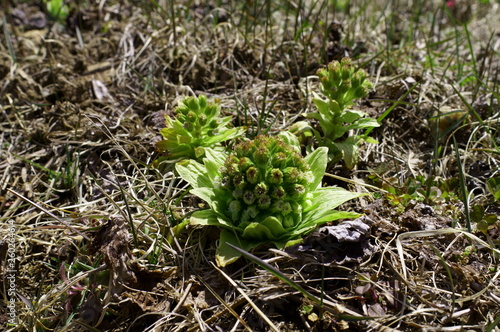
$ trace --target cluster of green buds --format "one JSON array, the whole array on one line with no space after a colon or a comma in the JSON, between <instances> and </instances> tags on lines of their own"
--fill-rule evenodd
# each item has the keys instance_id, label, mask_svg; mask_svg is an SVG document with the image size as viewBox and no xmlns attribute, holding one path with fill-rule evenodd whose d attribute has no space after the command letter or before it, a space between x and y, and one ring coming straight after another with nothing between
<instances>
[{"instance_id":1,"label":"cluster of green buds","mask_svg":"<svg viewBox=\"0 0 500 332\"><path fill-rule=\"evenodd\" d=\"M325 172L327 160L327 147L320 147L303 158L300 152L300 145L297 137L288 132L282 132L275 136L258 136L252 141L246 141L235 146L234 152L229 155L207 148L205 157L202 164L194 160L186 160L176 164L176 169L180 176L193 187L190 192L208 203L209 209L196 211L191 215L190 222L196 225L221 227L221 235L216 256L218 265L223 266L234 262L241 254L229 246L229 243L245 250L249 250L263 243L271 243L280 248L299 242L302 236L321 224L329 221L359 216L350 212L332 210L346 201L363 195L358 193L353 193L337 187L321 188L321 182Z\"/></svg>"},{"instance_id":2,"label":"cluster of green buds","mask_svg":"<svg viewBox=\"0 0 500 332\"><path fill-rule=\"evenodd\" d=\"M322 85L321 92L331 100L335 100L339 104L339 108L342 110L349 106L353 100L365 97L373 87L373 85L368 79L368 75L365 70L355 67L349 58L343 58L341 62L335 61L331 62L326 68L319 69L317 73Z\"/></svg>"},{"instance_id":3,"label":"cluster of green buds","mask_svg":"<svg viewBox=\"0 0 500 332\"><path fill-rule=\"evenodd\" d=\"M235 153L229 156L225 161L221 176L221 188L227 192L223 195L231 198L228 204L229 217L235 226L248 224L256 220L264 220L269 217L274 218L286 229L291 228L301 222L302 208L306 200L308 184L312 181L312 174L308 165L298 151L278 137L259 136L254 140L241 143L235 147Z\"/></svg>"},{"instance_id":4,"label":"cluster of green buds","mask_svg":"<svg viewBox=\"0 0 500 332\"><path fill-rule=\"evenodd\" d=\"M359 159L359 146L364 142L377 143L367 135L371 129L379 126L378 120L372 118L368 118L366 112L349 108L355 99L365 97L373 86L369 80L366 72L353 66L349 58L345 58L340 61L333 61L325 68L318 70L318 75L320 80L323 97L313 92L313 101L318 111L305 114L306 118L316 119L320 125L321 131L305 121L296 122L289 130L305 139L313 136L319 145L329 148L328 154L330 164L343 160L348 168L353 168ZM360 130L366 130L365 134L361 134Z\"/></svg>"},{"instance_id":5,"label":"cluster of green buds","mask_svg":"<svg viewBox=\"0 0 500 332\"><path fill-rule=\"evenodd\" d=\"M179 103L175 110L175 117L165 116L166 126L160 132L164 139L156 143L156 147L158 151L165 154L160 160L198 159L204 156L206 147L211 147L217 149L221 149L220 143L227 140L237 137L243 134L245 128L229 128L228 125L231 121L231 117L226 117L220 118L220 105L213 102L208 102L206 96L202 95L198 97L187 97Z\"/></svg>"}]
</instances>

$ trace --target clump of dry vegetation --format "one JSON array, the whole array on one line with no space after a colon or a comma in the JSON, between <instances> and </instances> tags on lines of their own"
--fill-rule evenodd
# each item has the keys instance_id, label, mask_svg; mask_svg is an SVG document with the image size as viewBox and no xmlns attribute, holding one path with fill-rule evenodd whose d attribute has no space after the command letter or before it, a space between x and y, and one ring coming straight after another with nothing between
<instances>
[{"instance_id":1,"label":"clump of dry vegetation","mask_svg":"<svg viewBox=\"0 0 500 332\"><path fill-rule=\"evenodd\" d=\"M376 0L266 1L125 1L68 1L63 9L59 1L3 1L0 19L0 268L2 301L0 324L10 331L339 331L343 330L448 331L499 331L500 321L500 148L500 53L500 4L495 0L425 1ZM246 128L244 138L276 134L300 121L308 121L314 130L320 130L320 124L306 115L316 112L312 93L320 91L317 70L345 57L368 74L374 88L351 108L381 123L369 133L378 143L359 146L357 163L348 168L342 161L329 164L322 186L338 186L367 195L341 206L341 210L365 215L357 219L327 224L305 238L302 243L280 250L264 245L222 269L214 265L220 230L214 227L200 228L188 223L191 214L208 206L189 192L190 187L175 171L175 162L153 163L162 155L154 150L167 117L185 97L204 95L221 106L221 116L232 116L231 128ZM305 154L314 137L304 135L300 140ZM239 141L222 143L230 148Z\"/></svg>"}]
</instances>

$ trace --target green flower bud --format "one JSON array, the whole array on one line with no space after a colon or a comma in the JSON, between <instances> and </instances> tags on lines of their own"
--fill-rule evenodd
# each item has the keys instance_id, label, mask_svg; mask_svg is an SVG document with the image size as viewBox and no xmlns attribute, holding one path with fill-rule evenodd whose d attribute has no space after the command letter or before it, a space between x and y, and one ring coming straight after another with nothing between
<instances>
[{"instance_id":1,"label":"green flower bud","mask_svg":"<svg viewBox=\"0 0 500 332\"><path fill-rule=\"evenodd\" d=\"M304 186L300 184L294 184L292 187L292 197L297 198L298 198L305 194L306 192L306 190Z\"/></svg>"},{"instance_id":2,"label":"green flower bud","mask_svg":"<svg viewBox=\"0 0 500 332\"><path fill-rule=\"evenodd\" d=\"M302 207L305 211L306 210L310 209L313 204L312 200L308 199L307 199L303 201Z\"/></svg>"},{"instance_id":3,"label":"green flower bud","mask_svg":"<svg viewBox=\"0 0 500 332\"><path fill-rule=\"evenodd\" d=\"M275 139L270 137L271 136L260 135L255 138L254 142L257 147L264 146L271 148L271 145L275 143Z\"/></svg>"},{"instance_id":4,"label":"green flower bud","mask_svg":"<svg viewBox=\"0 0 500 332\"><path fill-rule=\"evenodd\" d=\"M365 80L365 76L363 75L363 71L361 68L360 70L354 73L353 74L351 78L351 83L353 88L356 88L362 85L363 81Z\"/></svg>"},{"instance_id":5,"label":"green flower bud","mask_svg":"<svg viewBox=\"0 0 500 332\"><path fill-rule=\"evenodd\" d=\"M258 182L259 180L259 171L256 167L252 166L246 170L246 174L248 182L252 184L254 184Z\"/></svg>"},{"instance_id":6,"label":"green flower bud","mask_svg":"<svg viewBox=\"0 0 500 332\"><path fill-rule=\"evenodd\" d=\"M288 167L283 170L284 180L285 183L296 183L299 179L299 177L300 173L296 167Z\"/></svg>"},{"instance_id":7,"label":"green flower bud","mask_svg":"<svg viewBox=\"0 0 500 332\"><path fill-rule=\"evenodd\" d=\"M235 188L232 193L232 195L235 199L239 199L239 198L243 197L243 189L239 188Z\"/></svg>"},{"instance_id":8,"label":"green flower bud","mask_svg":"<svg viewBox=\"0 0 500 332\"><path fill-rule=\"evenodd\" d=\"M234 155L231 155L227 157L224 163L224 164L227 168L228 165L234 164L238 164L240 160L239 159L239 158Z\"/></svg>"},{"instance_id":9,"label":"green flower bud","mask_svg":"<svg viewBox=\"0 0 500 332\"><path fill-rule=\"evenodd\" d=\"M241 172L246 172L249 168L250 167L254 165L252 161L247 157L241 157L239 163L239 168ZM247 172L247 176L248 178L248 174ZM249 182L253 183L250 181L249 181Z\"/></svg>"},{"instance_id":10,"label":"green flower bud","mask_svg":"<svg viewBox=\"0 0 500 332\"><path fill-rule=\"evenodd\" d=\"M207 117L211 118L215 116L218 116L219 110L219 106L214 104L208 104L205 110L205 115L206 113Z\"/></svg>"},{"instance_id":11,"label":"green flower bud","mask_svg":"<svg viewBox=\"0 0 500 332\"><path fill-rule=\"evenodd\" d=\"M261 197L267 194L268 190L268 187L263 181L255 186L254 192L257 197Z\"/></svg>"},{"instance_id":12,"label":"green flower bud","mask_svg":"<svg viewBox=\"0 0 500 332\"><path fill-rule=\"evenodd\" d=\"M288 214L289 215L284 215L282 218L282 224L284 228L293 228L291 227L295 226L295 221L292 215Z\"/></svg>"},{"instance_id":13,"label":"green flower bud","mask_svg":"<svg viewBox=\"0 0 500 332\"><path fill-rule=\"evenodd\" d=\"M244 200L245 204L250 205L254 203L256 198L253 192L249 190L248 190L243 193L243 202Z\"/></svg>"},{"instance_id":14,"label":"green flower bud","mask_svg":"<svg viewBox=\"0 0 500 332\"><path fill-rule=\"evenodd\" d=\"M264 146L259 146L254 153L254 160L257 166L265 167L266 166L270 156L269 150Z\"/></svg>"},{"instance_id":15,"label":"green flower bud","mask_svg":"<svg viewBox=\"0 0 500 332\"><path fill-rule=\"evenodd\" d=\"M277 168L274 168L268 173L267 180L269 183L276 184L281 184L283 181L283 174L281 170Z\"/></svg>"},{"instance_id":16,"label":"green flower bud","mask_svg":"<svg viewBox=\"0 0 500 332\"><path fill-rule=\"evenodd\" d=\"M198 98L192 97L190 97L186 99L185 98L184 102L189 109L193 111L198 111L199 109L199 107Z\"/></svg>"},{"instance_id":17,"label":"green flower bud","mask_svg":"<svg viewBox=\"0 0 500 332\"><path fill-rule=\"evenodd\" d=\"M292 208L289 202L281 200L277 200L274 204L273 209L274 207L274 211L275 211L282 214L284 216L292 212Z\"/></svg>"},{"instance_id":18,"label":"green flower bud","mask_svg":"<svg viewBox=\"0 0 500 332\"><path fill-rule=\"evenodd\" d=\"M259 211L257 207L252 205L243 211L241 218L241 222L252 222L257 216Z\"/></svg>"},{"instance_id":19,"label":"green flower bud","mask_svg":"<svg viewBox=\"0 0 500 332\"><path fill-rule=\"evenodd\" d=\"M200 110L201 109L206 109L207 107L207 100L205 95L202 95L198 97L198 102Z\"/></svg>"},{"instance_id":20,"label":"green flower bud","mask_svg":"<svg viewBox=\"0 0 500 332\"><path fill-rule=\"evenodd\" d=\"M235 150L238 157L243 157L245 156L250 157L251 153L252 154L255 147L252 141L246 141L236 145Z\"/></svg>"},{"instance_id":21,"label":"green flower bud","mask_svg":"<svg viewBox=\"0 0 500 332\"><path fill-rule=\"evenodd\" d=\"M341 79L345 81L350 79L351 74L350 69L348 65L343 65L340 73L341 77Z\"/></svg>"},{"instance_id":22,"label":"green flower bud","mask_svg":"<svg viewBox=\"0 0 500 332\"><path fill-rule=\"evenodd\" d=\"M238 167L239 160L236 156L232 155L230 155L225 161L224 165L225 167L225 172L230 175L234 175L239 172L239 165Z\"/></svg>"},{"instance_id":23,"label":"green flower bud","mask_svg":"<svg viewBox=\"0 0 500 332\"><path fill-rule=\"evenodd\" d=\"M256 206L249 206L246 211L251 219L253 219L258 216L259 210Z\"/></svg>"},{"instance_id":24,"label":"green flower bud","mask_svg":"<svg viewBox=\"0 0 500 332\"><path fill-rule=\"evenodd\" d=\"M211 122L210 120L209 126L212 130L213 129L217 128L219 124L218 124L217 120L212 120Z\"/></svg>"},{"instance_id":25,"label":"green flower bud","mask_svg":"<svg viewBox=\"0 0 500 332\"><path fill-rule=\"evenodd\" d=\"M231 217L231 218L233 221L237 221L242 208L241 202L237 200L233 200L229 205L229 210Z\"/></svg>"},{"instance_id":26,"label":"green flower bud","mask_svg":"<svg viewBox=\"0 0 500 332\"><path fill-rule=\"evenodd\" d=\"M187 116L187 115L190 110L185 104L180 104L174 111L176 115L178 118L182 116Z\"/></svg>"},{"instance_id":27,"label":"green flower bud","mask_svg":"<svg viewBox=\"0 0 500 332\"><path fill-rule=\"evenodd\" d=\"M328 72L324 69L320 69L317 73L319 77L320 81L322 85L322 88L328 91L335 89L335 87L333 86L331 81L329 77L328 76Z\"/></svg>"},{"instance_id":28,"label":"green flower bud","mask_svg":"<svg viewBox=\"0 0 500 332\"><path fill-rule=\"evenodd\" d=\"M274 155L272 166L275 167L279 168L284 167L285 164L288 158L287 159L287 155L283 152L279 152Z\"/></svg>"},{"instance_id":29,"label":"green flower bud","mask_svg":"<svg viewBox=\"0 0 500 332\"><path fill-rule=\"evenodd\" d=\"M207 122L207 118L206 115L202 114L200 114L198 119L198 123L202 126L205 126Z\"/></svg>"},{"instance_id":30,"label":"green flower bud","mask_svg":"<svg viewBox=\"0 0 500 332\"><path fill-rule=\"evenodd\" d=\"M187 121L191 122L189 123L194 123L196 121L197 117L196 113L192 111L189 111L186 117Z\"/></svg>"},{"instance_id":31,"label":"green flower bud","mask_svg":"<svg viewBox=\"0 0 500 332\"><path fill-rule=\"evenodd\" d=\"M297 215L301 215L302 213L302 209L303 211L302 205L298 204L300 203L295 202L291 202L292 209L293 213Z\"/></svg>"},{"instance_id":32,"label":"green flower bud","mask_svg":"<svg viewBox=\"0 0 500 332\"><path fill-rule=\"evenodd\" d=\"M246 182L243 175L239 174L236 174L233 179L233 183L236 188L241 188L241 189L245 187L246 183Z\"/></svg>"},{"instance_id":33,"label":"green flower bud","mask_svg":"<svg viewBox=\"0 0 500 332\"><path fill-rule=\"evenodd\" d=\"M259 208L262 209L266 209L270 207L272 201L270 197L266 195L260 197L257 202Z\"/></svg>"},{"instance_id":34,"label":"green flower bud","mask_svg":"<svg viewBox=\"0 0 500 332\"><path fill-rule=\"evenodd\" d=\"M283 199L286 195L286 193L283 187L281 186L276 186L273 191L272 193L272 197L279 199Z\"/></svg>"},{"instance_id":35,"label":"green flower bud","mask_svg":"<svg viewBox=\"0 0 500 332\"><path fill-rule=\"evenodd\" d=\"M327 65L328 71L324 70L320 70L325 74L323 75L328 75L328 73L334 73L338 72L339 66L340 68L340 63L337 61L333 61Z\"/></svg>"},{"instance_id":36,"label":"green flower bud","mask_svg":"<svg viewBox=\"0 0 500 332\"><path fill-rule=\"evenodd\" d=\"M238 168L238 164L234 163L235 164L231 164L226 167L226 171L228 175L233 176L234 176L238 173L239 169Z\"/></svg>"}]
</instances>

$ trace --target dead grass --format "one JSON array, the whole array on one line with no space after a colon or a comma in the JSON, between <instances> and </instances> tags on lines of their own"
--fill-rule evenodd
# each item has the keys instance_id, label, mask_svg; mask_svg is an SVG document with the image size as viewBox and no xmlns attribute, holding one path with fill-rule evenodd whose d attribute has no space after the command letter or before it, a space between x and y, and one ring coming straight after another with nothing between
<instances>
[{"instance_id":1,"label":"dead grass","mask_svg":"<svg viewBox=\"0 0 500 332\"><path fill-rule=\"evenodd\" d=\"M10 331L246 331L383 331L498 331L500 311L499 253L500 207L487 189L486 181L499 175L499 59L499 2L459 1L450 13L440 1L245 1L174 1L77 3L64 25L53 23L39 2L3 3L0 41L0 206L2 298L5 304L0 311L0 322ZM357 106L377 118L399 100L399 104L384 116L381 127L371 133L381 143L365 146L360 164L353 172L334 164L324 182L372 192L372 196L343 207L365 213L368 231L350 242L329 233L310 235L302 246L280 251L264 246L253 252L324 303L320 306L254 263L242 259L222 270L213 265L218 229L189 227L178 235L175 227L204 203L187 193L188 186L177 178L170 163L159 170L151 167L163 117L183 96L202 93L219 100L225 113L235 116L234 125L248 125L248 136L285 129L312 109L311 92L317 90L316 69L344 56L351 56L369 72L375 84L374 92ZM429 119L449 108L469 113L456 127L435 129ZM465 196L460 187L459 167L465 172ZM487 214L497 219L484 226Z\"/></svg>"}]
</instances>

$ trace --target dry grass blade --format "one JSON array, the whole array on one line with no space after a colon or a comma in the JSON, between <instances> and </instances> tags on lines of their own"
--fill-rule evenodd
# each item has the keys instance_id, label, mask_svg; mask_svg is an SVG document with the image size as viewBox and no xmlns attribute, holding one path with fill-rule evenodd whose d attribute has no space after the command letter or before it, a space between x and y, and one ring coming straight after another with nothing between
<instances>
[{"instance_id":1,"label":"dry grass blade","mask_svg":"<svg viewBox=\"0 0 500 332\"><path fill-rule=\"evenodd\" d=\"M66 226L74 232L80 235L87 240L91 240L90 239L87 235L76 229L68 223L43 207L27 198L13 190L9 188L7 188L7 190L16 196L20 198L37 208L53 218L62 224Z\"/></svg>"},{"instance_id":2,"label":"dry grass blade","mask_svg":"<svg viewBox=\"0 0 500 332\"><path fill-rule=\"evenodd\" d=\"M444 235L455 234L463 235L484 248L490 250L498 255L500 254L500 250L483 241L473 234L463 230L457 229L439 229L441 230L408 232L399 235L396 240L396 245L398 252L403 275L401 279L410 290L413 293L424 303L433 307L438 308L435 304L431 303L425 299L421 297L420 292L419 285L410 281L413 279L408 276L407 265L405 262L405 252L402 244L405 239L414 239L428 237L435 237ZM451 317L457 318L457 313L454 312L455 303L466 303L474 300L480 297L484 294L488 294L492 300L496 295L490 290L495 288L496 282L500 275L500 271L497 271L481 289L469 296L463 296L452 289L451 292L451 304L450 309L451 313ZM450 268L443 258L441 253L436 253L445 267L449 277L452 278ZM448 293L444 289L436 289L436 294L441 292ZM461 314L468 314L469 312L460 311ZM433 246L432 251L438 251ZM451 279L450 282L453 287L453 280ZM440 311L444 309L441 306ZM395 269L394 273L398 273Z\"/></svg>"},{"instance_id":3,"label":"dry grass blade","mask_svg":"<svg viewBox=\"0 0 500 332\"><path fill-rule=\"evenodd\" d=\"M421 231L409 232L401 234L397 237L396 242L404 277L407 278L406 268L404 256L404 251L402 246L402 242L404 239L411 238L428 237L449 234L463 234L467 237L485 247L500 255L500 249L495 248L490 245L473 234L463 230L449 228L451 229L444 229L429 231Z\"/></svg>"},{"instance_id":4,"label":"dry grass blade","mask_svg":"<svg viewBox=\"0 0 500 332\"><path fill-rule=\"evenodd\" d=\"M223 271L214 264L212 263L213 267L229 281L233 287L237 288L236 289L246 300L258 314L269 326L273 331L278 332L280 331L278 327L277 328L274 324L260 309L250 298L245 292L245 291L238 286L234 281L232 278L231 278Z\"/></svg>"}]
</instances>

